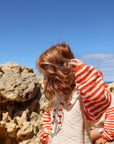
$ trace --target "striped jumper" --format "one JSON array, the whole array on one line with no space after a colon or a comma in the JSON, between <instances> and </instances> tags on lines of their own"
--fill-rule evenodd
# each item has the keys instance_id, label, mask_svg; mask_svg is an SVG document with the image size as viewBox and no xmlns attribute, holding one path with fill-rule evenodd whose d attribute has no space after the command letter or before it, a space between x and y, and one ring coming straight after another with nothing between
<instances>
[{"instance_id":1,"label":"striped jumper","mask_svg":"<svg viewBox=\"0 0 114 144\"><path fill-rule=\"evenodd\" d=\"M81 64L74 69L75 77L75 89L73 90L72 99L69 103L64 102L64 97L62 96L62 92L58 92L57 94L60 95L58 100L51 110L45 110L43 118L43 131L41 135L40 136L40 140L42 144L59 144L57 143L66 144L91 144L90 136L89 135L87 123L86 121L87 119L92 121L97 122L106 110L110 105L111 101L111 93L105 88L105 84L103 81L102 73L98 70L91 66L86 66L85 64Z\"/></svg>"}]
</instances>

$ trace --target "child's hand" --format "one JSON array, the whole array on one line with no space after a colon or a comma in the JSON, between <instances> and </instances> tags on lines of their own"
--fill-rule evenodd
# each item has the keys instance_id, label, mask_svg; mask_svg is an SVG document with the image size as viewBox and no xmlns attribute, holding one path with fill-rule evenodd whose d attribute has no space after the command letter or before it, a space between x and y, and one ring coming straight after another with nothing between
<instances>
[{"instance_id":1,"label":"child's hand","mask_svg":"<svg viewBox=\"0 0 114 144\"><path fill-rule=\"evenodd\" d=\"M75 66L75 67L84 63L80 60L78 59L71 59L69 63L70 64L73 66Z\"/></svg>"},{"instance_id":2,"label":"child's hand","mask_svg":"<svg viewBox=\"0 0 114 144\"><path fill-rule=\"evenodd\" d=\"M95 141L95 144L105 144L107 141L102 137L101 137Z\"/></svg>"}]
</instances>

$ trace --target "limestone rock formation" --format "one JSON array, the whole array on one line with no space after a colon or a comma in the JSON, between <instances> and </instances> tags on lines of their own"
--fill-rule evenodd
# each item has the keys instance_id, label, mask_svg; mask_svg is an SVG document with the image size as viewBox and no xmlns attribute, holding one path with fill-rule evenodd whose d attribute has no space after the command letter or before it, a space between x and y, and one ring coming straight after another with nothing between
<instances>
[{"instance_id":1,"label":"limestone rock formation","mask_svg":"<svg viewBox=\"0 0 114 144\"><path fill-rule=\"evenodd\" d=\"M114 94L114 82L113 82L108 85L108 89Z\"/></svg>"},{"instance_id":2,"label":"limestone rock formation","mask_svg":"<svg viewBox=\"0 0 114 144\"><path fill-rule=\"evenodd\" d=\"M10 63L2 64L0 66L0 143L3 144L40 144L39 139L39 135L42 130L41 120L43 113L45 107L47 102L45 98L44 99L43 88L43 80L41 77L34 73L32 68L26 66L22 66L14 62L8 62Z\"/></svg>"}]
</instances>

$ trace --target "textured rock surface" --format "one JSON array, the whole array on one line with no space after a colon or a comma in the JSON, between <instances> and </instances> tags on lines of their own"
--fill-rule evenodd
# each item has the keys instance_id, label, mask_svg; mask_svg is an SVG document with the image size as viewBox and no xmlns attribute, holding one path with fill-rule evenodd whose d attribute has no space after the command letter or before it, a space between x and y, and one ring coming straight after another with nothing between
<instances>
[{"instance_id":1,"label":"textured rock surface","mask_svg":"<svg viewBox=\"0 0 114 144\"><path fill-rule=\"evenodd\" d=\"M108 89L114 94L114 82L113 82L108 85Z\"/></svg>"},{"instance_id":2,"label":"textured rock surface","mask_svg":"<svg viewBox=\"0 0 114 144\"><path fill-rule=\"evenodd\" d=\"M0 66L0 141L2 141L2 144L40 144L39 139L39 134L41 133L42 129L41 120L46 103L47 103L44 97L43 90L43 82L42 78L37 75L33 72L32 68L25 66L21 66L14 62L9 62Z\"/></svg>"}]
</instances>

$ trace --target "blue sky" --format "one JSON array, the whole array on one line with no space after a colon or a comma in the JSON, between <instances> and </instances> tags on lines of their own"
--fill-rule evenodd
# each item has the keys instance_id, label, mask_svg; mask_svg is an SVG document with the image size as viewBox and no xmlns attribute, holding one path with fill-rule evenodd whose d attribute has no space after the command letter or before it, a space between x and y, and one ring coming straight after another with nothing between
<instances>
[{"instance_id":1,"label":"blue sky","mask_svg":"<svg viewBox=\"0 0 114 144\"><path fill-rule=\"evenodd\" d=\"M0 65L10 61L16 62L21 65L24 65L32 67L36 73L35 64L38 56L45 50L49 47L59 42L68 42L76 58L81 59L85 64L92 65L103 72L105 82L106 81L114 81L114 0L0 0L0 54L1 52L0 59Z\"/></svg>"}]
</instances>

